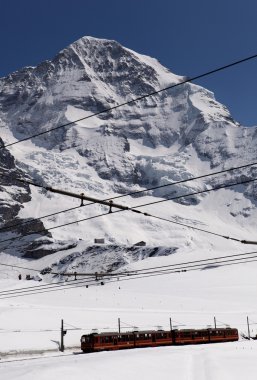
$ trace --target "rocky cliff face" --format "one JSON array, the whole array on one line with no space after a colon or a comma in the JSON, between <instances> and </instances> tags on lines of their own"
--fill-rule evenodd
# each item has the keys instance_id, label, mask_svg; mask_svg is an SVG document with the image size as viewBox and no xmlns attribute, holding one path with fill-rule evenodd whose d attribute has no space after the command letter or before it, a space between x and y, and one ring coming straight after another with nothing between
<instances>
[{"instance_id":1,"label":"rocky cliff face","mask_svg":"<svg viewBox=\"0 0 257 380\"><path fill-rule=\"evenodd\" d=\"M0 248L6 252L12 254L16 254L19 247L18 252L27 254L31 248L31 243L36 237L45 236L45 242L47 242L51 236L51 233L41 231L45 229L43 223L39 220L34 220L33 217L27 219L23 218L19 218L18 214L27 202L31 201L31 192L28 184L18 181L25 178L26 174L16 167L15 159L14 158L7 149L0 149L0 163L1 161L0 171ZM43 241L34 243L35 248L39 248ZM22 237L26 234L29 234L30 238L28 239ZM3 140L0 139L1 146L3 146ZM19 236L19 243L15 240Z\"/></svg>"},{"instance_id":2,"label":"rocky cliff face","mask_svg":"<svg viewBox=\"0 0 257 380\"><path fill-rule=\"evenodd\" d=\"M75 191L88 192L95 196L102 197L163 184L194 176L212 169L234 166L257 160L256 128L245 128L236 123L226 108L215 100L213 93L199 86L187 83L143 100L68 126L32 139L32 143L23 143L23 150L17 145L11 148L19 169L35 180L60 188L68 187ZM52 60L44 62L36 67L27 67L0 80L0 115L2 131L1 137L6 142L14 141L71 121L76 120L164 87L181 82L184 78L173 74L154 59L139 54L125 48L115 41L101 40L85 36L62 51ZM229 174L218 179L210 179L201 183L197 182L149 192L149 196L168 197L172 194L180 194L232 179L246 178L257 175L253 166L247 170ZM252 211L255 206L255 189L252 184L235 190L241 197L242 191L247 204L235 210L233 205L227 206L228 215L243 216L243 208L248 208L248 216L253 215ZM15 190L11 201L3 202L3 210L13 202L12 209L2 214L2 223L7 223L12 215L17 216L21 206L15 208L14 199L25 197L28 202L31 196L28 187ZM91 239L99 232L99 224L85 230L69 230L68 237ZM180 201L184 205L194 207L201 204L204 197L193 197ZM110 239L116 226L103 224L101 234ZM38 202L50 204L51 197L38 193L33 199ZM141 220L135 229L144 230ZM116 233L115 243L120 243L120 235ZM73 214L68 220L79 218L79 214ZM2 199L6 190L2 187ZM49 220L51 226L57 220Z\"/></svg>"}]
</instances>

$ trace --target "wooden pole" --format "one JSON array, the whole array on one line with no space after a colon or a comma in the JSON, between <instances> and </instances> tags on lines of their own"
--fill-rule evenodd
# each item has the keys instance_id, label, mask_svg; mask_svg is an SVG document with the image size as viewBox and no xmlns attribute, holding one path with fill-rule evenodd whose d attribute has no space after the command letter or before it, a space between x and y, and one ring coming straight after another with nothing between
<instances>
[{"instance_id":1,"label":"wooden pole","mask_svg":"<svg viewBox=\"0 0 257 380\"><path fill-rule=\"evenodd\" d=\"M214 324L215 330L217 328L216 321L216 317L214 315Z\"/></svg>"},{"instance_id":2,"label":"wooden pole","mask_svg":"<svg viewBox=\"0 0 257 380\"><path fill-rule=\"evenodd\" d=\"M120 318L118 318L118 329L120 335L121 329L120 322Z\"/></svg>"}]
</instances>

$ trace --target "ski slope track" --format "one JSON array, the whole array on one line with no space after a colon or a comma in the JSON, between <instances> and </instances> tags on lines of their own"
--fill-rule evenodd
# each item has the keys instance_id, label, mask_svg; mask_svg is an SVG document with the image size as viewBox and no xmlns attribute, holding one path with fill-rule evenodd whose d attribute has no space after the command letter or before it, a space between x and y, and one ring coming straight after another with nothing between
<instances>
[{"instance_id":1,"label":"ski slope track","mask_svg":"<svg viewBox=\"0 0 257 380\"><path fill-rule=\"evenodd\" d=\"M44 218L43 216L81 205L78 200L47 192L42 189L17 182L14 178L25 178L40 184L102 199L142 190L257 161L257 127L246 128L235 121L227 108L216 100L212 92L193 83L186 83L174 88L85 120L77 122L1 150L0 157L0 262L11 266L0 266L1 290L40 285L35 281L25 281L25 276L47 268L55 272L94 272L122 270L134 270L253 251L256 246L249 246L127 211L82 222L77 221L107 212L107 206L96 204ZM182 326L198 327L212 324L214 314L221 321L238 328L240 333L247 334L246 316L257 322L256 289L256 262L231 266L211 266L187 273L176 273L144 279L108 282L104 286L71 288L49 293L0 300L0 357L12 357L31 352L58 351L60 318L82 329L68 331L66 339L67 347L78 347L81 333L93 329L116 328L118 316L129 325L150 328L160 325L168 329L170 316ZM93 114L168 86L182 82L185 77L174 74L153 58L129 50L115 41L83 37L60 52L52 59L33 67L26 67L0 79L0 131L1 145L11 143ZM114 357L118 358L123 379L131 379L141 364L148 363L147 376L166 378L173 367L175 377L183 379L239 379L243 372L239 361L247 370L243 377L251 379L249 371L256 370L251 360L256 348L253 341L198 347L148 349L62 358L60 363L67 363L67 375L76 367L78 377L87 368L92 379L101 379L108 369L111 379L120 378L114 367ZM145 207L140 210L185 224L235 238L257 241L257 190L255 182ZM257 178L257 165L204 179L148 191L139 195L120 198L119 203L129 207L186 194L237 181ZM3 379L30 379L34 370L41 373L41 378L55 378L63 369L57 358L45 359L35 364L3 363ZM49 274L40 275L43 280L40 284L59 281L62 277ZM97 357L101 357L102 368L94 371ZM51 230L55 226L72 222L76 223ZM94 244L94 239L104 239L104 244ZM1 229L13 224L20 224L8 230ZM147 245L139 247L134 244L143 241ZM252 323L251 334L257 334ZM161 362L161 373L156 370ZM20 273L23 281L17 280ZM14 266L29 268L23 270Z\"/></svg>"}]
</instances>

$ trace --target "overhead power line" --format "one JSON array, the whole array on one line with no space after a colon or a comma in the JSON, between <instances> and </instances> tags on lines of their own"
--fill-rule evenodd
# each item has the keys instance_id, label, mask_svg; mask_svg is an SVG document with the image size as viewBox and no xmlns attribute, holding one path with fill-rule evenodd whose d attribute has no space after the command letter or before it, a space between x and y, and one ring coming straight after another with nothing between
<instances>
[{"instance_id":1,"label":"overhead power line","mask_svg":"<svg viewBox=\"0 0 257 380\"><path fill-rule=\"evenodd\" d=\"M197 271L201 269L199 266L198 268L194 268L188 269L183 270L182 268L178 270L176 269L172 270L168 272L162 273L161 271L157 273L148 274L144 275L143 274L138 276L132 277L134 276L129 276L126 278L122 278L118 281L120 282L123 281L127 281L145 278L167 275L177 273L185 273L193 271ZM246 262L246 258L244 261L240 262L236 262L224 263L225 264L220 263L218 266L220 269L220 267L229 266L235 265L244 264L255 262L257 262L257 255L256 258L249 258ZM116 281L112 279L107 282L109 283L114 282ZM91 287L93 285L92 283Z\"/></svg>"},{"instance_id":2,"label":"overhead power line","mask_svg":"<svg viewBox=\"0 0 257 380\"><path fill-rule=\"evenodd\" d=\"M80 273L76 272L76 276L84 276L95 280L96 274L98 278L107 277L115 277L119 278L133 275L142 274L142 272L157 271L159 270L162 271L167 269L172 270L191 265L207 265L214 264L221 260L230 259L234 260L249 259L249 256L257 255L257 251L251 251L253 252L248 252L237 254L221 256L197 260L183 262L172 264L140 269L122 271L120 272L105 272L99 273L95 272L89 273ZM50 284L44 284L27 287L17 288L19 289L4 290L0 291L0 295L23 292L29 292L32 290L44 289L54 287L71 285L73 284L65 283L62 281L58 281ZM8 265L0 262L0 266L10 266L14 268L23 269L33 271L40 273L44 269L39 269L31 268L15 265ZM48 273L52 275L67 276L75 276L75 272L70 273L56 272L52 271ZM76 284L85 284L84 280L76 280Z\"/></svg>"},{"instance_id":3,"label":"overhead power line","mask_svg":"<svg viewBox=\"0 0 257 380\"><path fill-rule=\"evenodd\" d=\"M80 276L91 277L95 279L97 274L97 278L106 277L119 277L138 274L141 274L143 272L155 270L160 270L162 271L168 268L171 269L183 267L193 264L193 265L198 264L205 265L217 263L218 260L231 259L249 259L249 255L250 256L257 254L257 251L243 253L230 255L220 256L198 260L189 261L178 263L147 268L123 271L119 272L105 272L99 273L95 272L87 273L80 273L76 272L76 276ZM19 289L4 290L0 291L0 295L20 292L21 291L29 292L29 291L37 289L42 289L54 287L58 287L59 285L63 285L68 286L62 281L58 281L50 284L44 284L27 287L17 288ZM8 265L0 262L0 266L10 266L14 268L23 269L33 271L40 273L44 269L39 269L31 268L15 265ZM62 272L54 272L52 271L48 273L52 275L67 276L75 276L75 272L66 273ZM81 280L76 280L76 284L80 284ZM84 281L81 282L84 284Z\"/></svg>"},{"instance_id":4,"label":"overhead power line","mask_svg":"<svg viewBox=\"0 0 257 380\"><path fill-rule=\"evenodd\" d=\"M16 265L1 263L0 262L0 266L3 266L8 267L21 269L33 271L38 272L42 271L39 269L35 269L27 267L20 266Z\"/></svg>"},{"instance_id":5,"label":"overhead power line","mask_svg":"<svg viewBox=\"0 0 257 380\"><path fill-rule=\"evenodd\" d=\"M80 118L70 122L48 129L44 131L30 136L14 142L7 144L1 146L0 149L6 148L31 139L45 134L56 130L62 128L69 126L81 121L86 120L91 118L117 109L126 105L132 104L136 102L160 93L177 87L182 85L213 74L218 72L229 68L257 58L257 54L250 56L223 66L217 68L199 75L192 77L180 82L152 92L138 97L122 103L118 104L115 106L109 107L97 112L85 117Z\"/></svg>"},{"instance_id":6,"label":"overhead power line","mask_svg":"<svg viewBox=\"0 0 257 380\"><path fill-rule=\"evenodd\" d=\"M6 299L38 294L53 292L53 291L66 290L87 286L97 286L102 283L90 280L84 280L82 281L74 281L73 284L63 284L57 287L53 287L50 289L33 289L29 292L17 290L18 291L13 290L12 293L7 293L7 291L3 295L0 291L0 299ZM149 273L145 273L133 274L129 276L125 276L121 277L118 273L116 279L111 279L104 282L107 283L117 282L153 277L167 275L177 273L182 273L201 270L206 268L206 262L201 264L181 267L174 267L167 271L159 270ZM213 262L210 266L215 264L219 267L243 264L257 261L257 256L251 256L253 257L248 257L228 260L224 260L219 262ZM249 254L254 254L254 252Z\"/></svg>"},{"instance_id":7,"label":"overhead power line","mask_svg":"<svg viewBox=\"0 0 257 380\"><path fill-rule=\"evenodd\" d=\"M204 259L188 261L172 264L157 266L146 268L131 270L124 271L120 273L118 272L111 272L118 277L139 274L144 272L160 270L162 271L168 269L166 268L173 269L179 267L186 267L193 264L194 265L198 264L203 265L214 264L218 262L219 260L232 259L234 260L247 259L251 256L257 254L257 251L250 251L252 252L247 252L236 254L221 256L212 257ZM50 272L54 275L69 276L74 275L74 272L67 273L59 272ZM94 277L96 273L86 273L88 274L76 272L76 276L92 276ZM108 276L108 272L104 273L97 273L100 278L103 274ZM1 290L0 293L1 295Z\"/></svg>"},{"instance_id":8,"label":"overhead power line","mask_svg":"<svg viewBox=\"0 0 257 380\"><path fill-rule=\"evenodd\" d=\"M4 231L8 231L18 227L35 223L35 221L39 221L43 219L58 215L62 213L63 213L75 210L80 208L82 206L77 206L70 208L66 209L53 213L52 213L28 220L6 226L1 227L0 229L0 233ZM84 206L86 206L85 204Z\"/></svg>"},{"instance_id":9,"label":"overhead power line","mask_svg":"<svg viewBox=\"0 0 257 380\"><path fill-rule=\"evenodd\" d=\"M103 200L108 201L115 199L141 194L150 191L177 185L180 184L189 182L200 179L206 178L220 174L224 174L228 172L237 170L257 165L257 162L250 163L235 167L233 167L202 175L174 182L153 187L142 190L135 191L121 195L116 196L109 198ZM35 223L35 221L43 219L78 209L82 206L85 207L94 204L93 202L90 203L85 205L85 204L78 206L66 209L53 213L46 215L41 216L37 218L33 218L33 220L29 220L7 226L1 227L0 232L8 230L31 223ZM19 182L25 183L34 186L46 189L48 188L48 186L44 186L34 182L25 179L15 178ZM1 174L0 176L6 177L9 179L8 175Z\"/></svg>"},{"instance_id":10,"label":"overhead power line","mask_svg":"<svg viewBox=\"0 0 257 380\"><path fill-rule=\"evenodd\" d=\"M48 233L49 231L66 226L81 222L98 218L103 216L117 213L123 211L132 211L143 215L174 224L178 225L195 230L226 239L236 241L245 244L257 244L257 242L245 240L234 238L193 226L184 223L169 219L158 216L148 213L137 210L139 208L169 201L173 200L177 200L183 198L195 196L200 194L209 193L209 192L232 187L241 184L245 184L253 182L257 180L257 178L248 180L235 182L231 184L221 185L214 188L200 191L178 196L147 203L131 207L120 205L115 204L114 202L110 204L106 201L99 200L99 203L106 205L109 207L115 207L119 206L120 210L110 212L110 209L108 212L89 217L66 223L46 229L42 229L36 232L25 233L22 237L30 235L38 234L44 232ZM3 240L0 241L0 244L3 243L16 240L22 238L19 236L14 237ZM75 194L77 198L88 199L95 199L91 197L86 197L84 194L79 196ZM54 190L54 192L58 192L58 189L46 188ZM69 196L73 193L66 192ZM96 198L93 203L98 203ZM62 195L65 192L61 190Z\"/></svg>"}]
</instances>

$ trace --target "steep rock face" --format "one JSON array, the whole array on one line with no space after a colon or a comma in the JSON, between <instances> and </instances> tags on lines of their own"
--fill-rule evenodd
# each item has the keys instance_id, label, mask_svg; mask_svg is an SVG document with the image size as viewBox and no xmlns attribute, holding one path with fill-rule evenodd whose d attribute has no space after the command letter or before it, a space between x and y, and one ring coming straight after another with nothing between
<instances>
[{"instance_id":1,"label":"steep rock face","mask_svg":"<svg viewBox=\"0 0 257 380\"><path fill-rule=\"evenodd\" d=\"M18 181L23 178L23 173L15 166L15 162L14 157L10 154L8 150L2 148L0 151L0 169L1 173L0 180L0 192L1 196L0 203L0 228L4 226L6 223L10 223L16 218L23 203L31 200L29 185ZM3 146L3 141L0 137L0 146Z\"/></svg>"},{"instance_id":2,"label":"steep rock face","mask_svg":"<svg viewBox=\"0 0 257 380\"><path fill-rule=\"evenodd\" d=\"M14 158L7 149L3 148L0 151L0 239L0 250L12 255L21 255L25 257L29 257L38 258L57 251L53 245L54 241L50 232L46 230L42 221L31 218L21 218L17 216L26 203L31 201L31 193L29 185L21 180L27 179L25 173L16 166ZM58 250L66 249L67 243L63 242L58 246ZM0 137L0 146L3 146L3 142Z\"/></svg>"},{"instance_id":3,"label":"steep rock face","mask_svg":"<svg viewBox=\"0 0 257 380\"><path fill-rule=\"evenodd\" d=\"M19 181L24 178L24 173L16 167L14 157L10 154L8 150L2 148L0 151L0 163L1 161L0 171L0 237L1 235L0 244L1 249L9 252L10 253L16 253L16 249L13 248L13 242L15 246L14 238L20 235L22 241L22 235L29 233L32 235L29 237L33 239L33 232L41 231L44 227L42 221L34 221L32 217L30 221L26 220L21 220L18 215L24 203L31 201L31 193L28 184ZM26 252L30 243L28 240L23 242L19 241L19 245L22 246L19 252ZM3 142L0 138L0 145L3 146ZM21 225L20 223L25 223Z\"/></svg>"},{"instance_id":4,"label":"steep rock face","mask_svg":"<svg viewBox=\"0 0 257 380\"><path fill-rule=\"evenodd\" d=\"M255 161L257 155L256 140L256 128L244 128L234 121L226 107L217 102L211 92L199 86L188 83L124 106L117 109L71 124L32 139L22 153L14 147L13 152L19 167L35 180L62 188L71 188L75 191L85 191L100 197L107 197L112 193L120 194L148 187L162 185L208 172L212 169L239 165L246 162ZM0 80L0 114L3 140L8 142L26 137L77 120L160 89L183 81L183 77L173 74L154 59L137 53L123 47L115 41L101 40L90 37L83 37L63 50L51 60L44 62L36 67L27 67ZM147 195L158 197L167 197L183 194L212 185L236 179L254 177L257 170L253 167L246 170L228 174L218 179L211 178L202 183L197 182L151 191ZM253 206L256 195L253 184L238 189L238 193L251 201ZM253 212L250 206L242 206L242 210L235 210L228 206L228 215L249 215ZM180 203L190 206L199 205L204 197L193 197L182 199ZM92 238L99 225L93 232L86 230L82 232L82 238ZM110 237L110 226L106 223L103 229L107 228L103 235ZM50 198L41 194L40 198L50 202ZM250 209L244 212L245 207Z\"/></svg>"}]
</instances>

